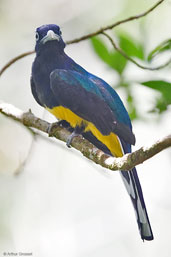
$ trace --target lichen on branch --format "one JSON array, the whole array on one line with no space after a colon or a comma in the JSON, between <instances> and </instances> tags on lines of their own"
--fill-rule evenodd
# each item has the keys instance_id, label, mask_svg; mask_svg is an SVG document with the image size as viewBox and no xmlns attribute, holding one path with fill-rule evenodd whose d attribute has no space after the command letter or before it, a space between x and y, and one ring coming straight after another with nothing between
<instances>
[{"instance_id":1,"label":"lichen on branch","mask_svg":"<svg viewBox=\"0 0 171 257\"><path fill-rule=\"evenodd\" d=\"M98 149L92 144L84 138L79 136L74 138L71 145L74 148L81 152L85 157L98 164L105 168L115 171L116 170L123 170L127 171L149 159L160 152L169 147L171 147L171 134L159 140L150 146L146 147L142 147L138 150L129 154L126 154L122 157L117 158L109 156ZM22 124L29 129L33 128L48 134L50 123L44 120L37 117L29 110L28 112L24 112L14 106L10 104L4 103L0 103L0 113ZM55 138L64 142L67 142L68 137L71 133L69 131L61 126L57 126L55 129L51 131L51 136L55 137Z\"/></svg>"}]
</instances>

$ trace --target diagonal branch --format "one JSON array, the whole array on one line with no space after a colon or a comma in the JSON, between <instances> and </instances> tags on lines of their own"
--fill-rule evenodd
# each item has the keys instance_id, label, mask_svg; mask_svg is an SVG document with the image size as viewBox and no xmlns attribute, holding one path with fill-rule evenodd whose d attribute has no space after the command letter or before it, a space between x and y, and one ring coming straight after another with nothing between
<instances>
[{"instance_id":1,"label":"diagonal branch","mask_svg":"<svg viewBox=\"0 0 171 257\"><path fill-rule=\"evenodd\" d=\"M101 151L85 139L79 136L79 137L74 138L72 142L72 146L83 154L87 158L100 165L105 168L112 170L130 170L135 166L140 164L149 159L158 153L171 146L171 135L167 135L169 136L163 138L159 140L149 147L142 147L138 150L130 154L126 154L122 157L119 158L111 157ZM24 112L10 104L4 103L0 103L0 112L6 116L11 118L14 120L19 122L25 126L29 128L34 128L39 130L48 134L48 131L50 123L37 117L30 111L28 112ZM55 137L55 138L60 140L66 142L70 134L71 133L64 128L58 125L51 133L51 136Z\"/></svg>"},{"instance_id":2,"label":"diagonal branch","mask_svg":"<svg viewBox=\"0 0 171 257\"><path fill-rule=\"evenodd\" d=\"M112 24L102 28L94 32L90 33L78 38L71 40L67 41L66 44L70 44L77 43L81 41L86 40L90 38L98 35L103 33L104 31L113 29L114 28L124 23L126 23L144 17L150 13L155 9L163 2L166 0L161 0L156 3L156 4L146 11L140 14L133 16L127 18L116 22ZM33 50L21 54L12 59L5 65L0 70L0 77L5 71L5 70L17 61L25 57L34 53L36 52ZM168 65L171 62L169 62L163 66L160 67L160 70L161 69ZM141 69L142 67L139 64L139 66ZM132 62L137 65L136 62Z\"/></svg>"},{"instance_id":3,"label":"diagonal branch","mask_svg":"<svg viewBox=\"0 0 171 257\"><path fill-rule=\"evenodd\" d=\"M25 57L34 53L36 52L34 51L30 51L26 52L17 56L12 59L5 65L3 67L0 71L0 77L2 75L4 71L14 63L19 60Z\"/></svg>"},{"instance_id":4,"label":"diagonal branch","mask_svg":"<svg viewBox=\"0 0 171 257\"><path fill-rule=\"evenodd\" d=\"M125 53L122 49L118 47L112 38L107 33L103 32L100 34L102 34L108 38L115 50L119 52L122 56L133 63L140 68L146 70L150 70L154 71L155 70L159 70L167 66L171 63L171 58L165 63L159 66L155 67L151 67L142 65L137 62L132 58Z\"/></svg>"},{"instance_id":5,"label":"diagonal branch","mask_svg":"<svg viewBox=\"0 0 171 257\"><path fill-rule=\"evenodd\" d=\"M163 2L166 0L161 0L156 3L156 4L146 11L140 14L133 16L127 18L116 22L112 24L107 26L100 29L95 32L90 33L81 37L77 38L73 40L68 41L65 43L70 44L77 43L81 41L85 40L98 35L107 30L110 30L124 23L126 23L140 18L144 17L150 13L156 8Z\"/></svg>"}]
</instances>

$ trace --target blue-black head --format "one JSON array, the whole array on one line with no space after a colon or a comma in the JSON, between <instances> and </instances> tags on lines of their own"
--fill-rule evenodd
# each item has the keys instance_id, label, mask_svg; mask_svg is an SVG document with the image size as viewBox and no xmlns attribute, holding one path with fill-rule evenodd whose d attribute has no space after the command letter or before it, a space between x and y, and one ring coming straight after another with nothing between
<instances>
[{"instance_id":1,"label":"blue-black head","mask_svg":"<svg viewBox=\"0 0 171 257\"><path fill-rule=\"evenodd\" d=\"M46 24L48 25L43 25L37 28L36 31L36 44L35 48L36 52L38 52L42 49L49 47L51 48L52 46L58 48L59 50L63 50L65 46L65 44L62 38L62 33L59 26L58 26L54 24Z\"/></svg>"}]
</instances>

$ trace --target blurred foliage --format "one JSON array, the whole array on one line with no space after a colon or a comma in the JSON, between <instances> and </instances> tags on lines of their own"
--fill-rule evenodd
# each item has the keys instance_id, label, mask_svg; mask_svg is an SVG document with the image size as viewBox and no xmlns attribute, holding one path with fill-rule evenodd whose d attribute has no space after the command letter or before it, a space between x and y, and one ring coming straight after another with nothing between
<instances>
[{"instance_id":1,"label":"blurred foliage","mask_svg":"<svg viewBox=\"0 0 171 257\"><path fill-rule=\"evenodd\" d=\"M116 51L115 50L111 51L109 51L105 43L98 37L93 37L91 40L93 46L95 51L100 58L108 65L115 70L121 75L127 63L127 60L121 55Z\"/></svg>"},{"instance_id":2,"label":"blurred foliage","mask_svg":"<svg viewBox=\"0 0 171 257\"><path fill-rule=\"evenodd\" d=\"M159 54L165 52L163 51L167 51L171 50L171 39L169 39L162 42L162 43L157 46L154 50L152 50L148 56L148 60L149 62L153 60L155 56Z\"/></svg>"},{"instance_id":3,"label":"blurred foliage","mask_svg":"<svg viewBox=\"0 0 171 257\"><path fill-rule=\"evenodd\" d=\"M143 45L134 39L129 35L125 33L121 32L119 32L118 31L117 36L119 40L119 42L120 48L130 56L140 58L138 59L144 60L144 49Z\"/></svg>"},{"instance_id":4,"label":"blurred foliage","mask_svg":"<svg viewBox=\"0 0 171 257\"><path fill-rule=\"evenodd\" d=\"M150 80L152 81L143 82L142 85L143 85L158 91L159 93L160 91L160 97L158 98L157 99L154 107L155 108L150 111L155 112L161 113L167 110L169 104L170 106L171 102L171 83L165 81L157 80Z\"/></svg>"},{"instance_id":5,"label":"blurred foliage","mask_svg":"<svg viewBox=\"0 0 171 257\"><path fill-rule=\"evenodd\" d=\"M138 112L137 106L136 106L134 97L132 93L132 84L137 81L127 81L125 77L123 77L123 73L127 66L129 61L125 58L117 51L113 47L110 51L106 41L105 41L100 37L94 37L90 40L94 50L101 60L107 64L111 69L118 73L120 79L117 87L123 88L126 94L128 107L128 111L131 119L139 119L141 118ZM171 49L171 39L167 40L163 42L152 51L150 53L146 59L144 45L133 38L133 37L126 33L121 32L117 32L116 37L119 46L128 56L133 57L144 63L147 59L150 63L154 57L162 53ZM161 80L150 80L152 81L140 82L139 84L147 87L159 92L160 96L155 99L154 107L148 111L160 114L166 111L171 103L171 83Z\"/></svg>"}]
</instances>

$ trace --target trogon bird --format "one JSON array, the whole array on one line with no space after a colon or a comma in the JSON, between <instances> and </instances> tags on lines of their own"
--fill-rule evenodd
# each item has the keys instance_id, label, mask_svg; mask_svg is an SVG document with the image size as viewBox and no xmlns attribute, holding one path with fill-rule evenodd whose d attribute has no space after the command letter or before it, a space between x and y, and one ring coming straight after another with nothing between
<instances>
[{"instance_id":1,"label":"trogon bird","mask_svg":"<svg viewBox=\"0 0 171 257\"><path fill-rule=\"evenodd\" d=\"M36 29L36 44L35 48L36 56L32 66L31 85L32 94L37 102L55 116L63 126L71 130L72 134L68 139L67 144L70 145L73 137L80 134L105 153L111 156L120 157L127 153L131 153L131 145L135 145L135 137L132 131L132 125L128 114L120 98L113 88L100 78L90 73L75 62L64 52L65 44L62 38L60 27L54 24L47 24ZM127 191L131 199L136 215L137 222L142 240L153 240L153 235L145 204L141 187L136 169L134 168L129 171L120 171L121 176Z\"/></svg>"}]
</instances>

